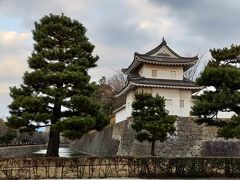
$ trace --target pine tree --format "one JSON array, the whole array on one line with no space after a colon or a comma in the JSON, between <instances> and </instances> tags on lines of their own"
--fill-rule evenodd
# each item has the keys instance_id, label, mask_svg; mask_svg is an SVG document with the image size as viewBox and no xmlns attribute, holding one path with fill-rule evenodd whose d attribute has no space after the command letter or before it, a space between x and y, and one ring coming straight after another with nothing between
<instances>
[{"instance_id":1,"label":"pine tree","mask_svg":"<svg viewBox=\"0 0 240 180\"><path fill-rule=\"evenodd\" d=\"M134 120L133 121L132 127L137 133L135 138L141 142L145 140L146 140L152 143L151 150L151 155L155 157L155 142L159 140L161 142L163 142L167 137L168 133L173 134L175 130L175 128L174 124L176 120L176 118L177 117L168 115L168 111L165 108L165 99L157 94L154 98L151 94L145 93L135 94L135 100L132 105L133 109L132 114Z\"/></svg>"},{"instance_id":2,"label":"pine tree","mask_svg":"<svg viewBox=\"0 0 240 180\"><path fill-rule=\"evenodd\" d=\"M77 21L63 15L51 15L42 17L39 22L35 22L35 28L33 31L34 49L28 60L29 68L33 69L29 72L25 72L23 79L23 84L19 87L10 87L10 95L14 100L9 106L11 115L8 119L8 125L23 131L31 131L37 129L35 128L50 126L49 141L47 151L47 156L58 156L59 146L59 139L60 133L71 139L79 138L85 133L93 129L101 130L109 121L100 110L100 107L94 95L97 86L93 83L89 83L90 77L87 69L95 67L99 56L93 56L94 45L91 44L85 35L86 31L85 27Z\"/></svg>"},{"instance_id":3,"label":"pine tree","mask_svg":"<svg viewBox=\"0 0 240 180\"><path fill-rule=\"evenodd\" d=\"M198 117L197 118L196 122L201 123L208 123L206 124L219 127L218 134L223 137L228 138L240 138L240 108L239 104L240 100L240 71L239 67L240 57L240 46L236 46L232 45L230 48L216 49L210 50L213 58L208 64L206 68L201 75L197 80L198 85L207 87L210 86L214 88L214 90L208 91L204 91L204 93L197 98L195 104L192 108L191 114ZM227 112L233 111L235 114L231 119L227 121L223 119L219 119L217 115L220 111Z\"/></svg>"}]
</instances>

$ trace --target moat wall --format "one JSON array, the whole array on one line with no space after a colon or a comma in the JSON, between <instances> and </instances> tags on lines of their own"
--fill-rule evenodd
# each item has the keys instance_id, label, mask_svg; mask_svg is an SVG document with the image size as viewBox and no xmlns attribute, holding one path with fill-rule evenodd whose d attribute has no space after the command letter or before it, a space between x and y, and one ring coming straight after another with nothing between
<instances>
[{"instance_id":1,"label":"moat wall","mask_svg":"<svg viewBox=\"0 0 240 180\"><path fill-rule=\"evenodd\" d=\"M160 142L156 143L156 155L164 157L188 157L211 156L240 156L240 141L233 140L227 141L221 138L217 138L217 128L201 125L197 125L191 118L185 117L187 118L178 118L176 127L176 131L174 135L169 136L165 142L161 143ZM135 131L131 127L132 118L127 120L119 123L112 126L109 126L100 132L92 132L85 135L82 139L78 140L71 144L71 148L99 156L103 156L116 155L125 156L129 155L138 156L145 156L150 155L151 144L147 142L142 143L136 140L135 139Z\"/></svg>"},{"instance_id":2,"label":"moat wall","mask_svg":"<svg viewBox=\"0 0 240 180\"><path fill-rule=\"evenodd\" d=\"M24 146L19 146L5 147L1 147L0 150L0 157L3 158L10 157L8 158L13 157L19 157L23 156L28 155L36 151L46 148L46 145L28 145Z\"/></svg>"}]
</instances>

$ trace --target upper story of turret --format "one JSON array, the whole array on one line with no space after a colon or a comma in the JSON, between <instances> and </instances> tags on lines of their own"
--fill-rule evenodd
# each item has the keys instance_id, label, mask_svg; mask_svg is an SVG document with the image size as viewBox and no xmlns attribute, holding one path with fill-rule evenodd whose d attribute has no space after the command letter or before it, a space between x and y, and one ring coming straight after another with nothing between
<instances>
[{"instance_id":1,"label":"upper story of turret","mask_svg":"<svg viewBox=\"0 0 240 180\"><path fill-rule=\"evenodd\" d=\"M124 69L123 70L124 73L130 77L141 77L154 79L173 80L184 80L184 72L194 65L198 59L198 57L197 56L191 57L183 57L179 55L175 52L168 46L167 47L167 42L163 39L160 45L148 52L144 54L137 53L137 51L134 55L134 58L132 62L128 68Z\"/></svg>"}]
</instances>

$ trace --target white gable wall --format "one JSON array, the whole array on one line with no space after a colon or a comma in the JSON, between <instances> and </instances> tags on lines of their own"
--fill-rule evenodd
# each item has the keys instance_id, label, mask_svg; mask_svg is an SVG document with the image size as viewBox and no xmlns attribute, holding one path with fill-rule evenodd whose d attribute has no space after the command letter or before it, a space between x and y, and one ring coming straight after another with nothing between
<instances>
[{"instance_id":1,"label":"white gable wall","mask_svg":"<svg viewBox=\"0 0 240 180\"><path fill-rule=\"evenodd\" d=\"M172 53L164 46L156 52L152 54L152 56L156 56L160 53L161 54L165 54L165 53L171 56L172 57L176 57L174 58L178 57L176 56Z\"/></svg>"},{"instance_id":2,"label":"white gable wall","mask_svg":"<svg viewBox=\"0 0 240 180\"><path fill-rule=\"evenodd\" d=\"M147 78L164 79L181 80L183 80L183 67L177 66L165 66L150 64L144 64L140 70L139 71L139 75L144 77ZM152 76L152 70L157 70L157 76L155 77ZM174 75L175 73L175 77Z\"/></svg>"}]
</instances>

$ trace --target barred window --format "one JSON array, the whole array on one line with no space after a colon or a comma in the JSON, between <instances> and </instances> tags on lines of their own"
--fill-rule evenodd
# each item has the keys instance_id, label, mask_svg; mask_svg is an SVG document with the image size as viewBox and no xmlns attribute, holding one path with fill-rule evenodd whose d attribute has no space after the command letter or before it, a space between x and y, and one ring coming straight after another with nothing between
<instances>
[{"instance_id":1,"label":"barred window","mask_svg":"<svg viewBox=\"0 0 240 180\"><path fill-rule=\"evenodd\" d=\"M180 100L180 108L184 108L184 100Z\"/></svg>"},{"instance_id":2,"label":"barred window","mask_svg":"<svg viewBox=\"0 0 240 180\"><path fill-rule=\"evenodd\" d=\"M157 70L152 70L152 77L157 77Z\"/></svg>"}]
</instances>

